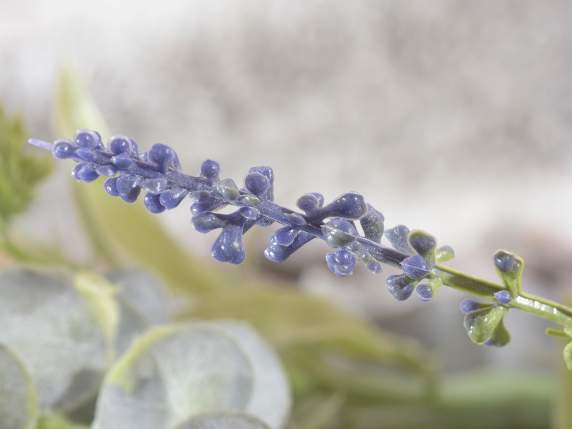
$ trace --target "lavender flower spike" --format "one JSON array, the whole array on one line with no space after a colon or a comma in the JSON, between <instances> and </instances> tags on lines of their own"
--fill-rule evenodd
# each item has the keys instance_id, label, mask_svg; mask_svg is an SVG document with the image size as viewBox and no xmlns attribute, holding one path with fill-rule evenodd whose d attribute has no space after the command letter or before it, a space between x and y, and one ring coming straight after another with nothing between
<instances>
[{"instance_id":1,"label":"lavender flower spike","mask_svg":"<svg viewBox=\"0 0 572 429\"><path fill-rule=\"evenodd\" d=\"M133 204L143 193L144 206L152 213L158 214L177 207L189 197L193 226L200 233L221 230L212 247L212 256L219 261L238 264L246 258L242 237L253 227L266 227L274 223L282 225L271 237L264 254L271 261L282 262L310 241L319 239L332 249L325 256L327 267L339 277L352 275L359 261L372 273L380 273L384 264L396 267L402 271L386 279L388 291L399 301L407 300L415 290L420 299L429 301L443 284L480 297L485 302L465 301L460 308L465 314L465 327L470 339L477 344L505 345L511 339L503 324L504 315L513 308L528 312L560 325L559 336L569 337L571 341L564 351L565 362L572 371L572 308L522 292L522 274L525 261L507 251L498 251L494 259L502 284L491 283L440 265L455 256L451 246L438 247L435 238L421 230L411 230L403 224L386 230L383 215L368 203L358 192L346 192L326 205L324 195L314 192L299 197L297 204L299 212L274 203L274 171L268 166L257 166L249 169L241 187L232 179L222 177L219 164L212 160L204 160L198 176L183 174L177 153L165 144L155 144L146 152L141 152L133 139L123 136L114 136L105 145L99 133L89 130L79 130L72 140L56 140L54 144L31 138L29 144L52 153L56 159L75 161L72 175L77 181L92 182L105 175L104 188L109 195ZM236 208L232 213L216 212L228 206ZM382 244L384 238L390 245Z\"/></svg>"},{"instance_id":2,"label":"lavender flower spike","mask_svg":"<svg viewBox=\"0 0 572 429\"><path fill-rule=\"evenodd\" d=\"M165 144L155 144L146 152L141 153L135 140L124 136L113 136L105 146L99 133L91 130L79 130L72 140L56 140L53 144L30 138L29 144L51 152L56 159L70 159L76 162L72 175L79 181L90 182L106 175L104 188L110 196L118 197L131 204L144 194L144 206L152 213L157 214L176 207L190 197L193 226L202 234L217 228L221 231L213 246L212 256L222 262L241 263L245 257L242 236L254 226L268 226L275 222L284 226L272 236L265 252L266 258L279 263L314 238L321 239L334 249L327 257L327 265L336 275L345 276L352 274L356 263L360 260L373 274L381 271L381 263L398 265L409 256L398 249L382 246L380 241L383 230L383 215L366 202L359 193L347 192L326 205L322 195L315 193L303 195L297 203L302 212L296 212L273 202L274 173L270 167L251 167L244 180L244 187L239 187L231 178L221 178L218 162L211 160L204 161L198 177L182 173L177 153ZM215 213L226 206L233 206L238 209L230 214ZM356 221L360 222L365 232L362 236L356 228Z\"/></svg>"}]
</instances>

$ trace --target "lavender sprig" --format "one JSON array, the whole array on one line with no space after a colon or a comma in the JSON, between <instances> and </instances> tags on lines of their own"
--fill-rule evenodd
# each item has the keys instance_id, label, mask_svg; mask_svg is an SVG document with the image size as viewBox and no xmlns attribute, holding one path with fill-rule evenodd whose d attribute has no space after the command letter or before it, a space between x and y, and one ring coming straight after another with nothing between
<instances>
[{"instance_id":1,"label":"lavender sprig","mask_svg":"<svg viewBox=\"0 0 572 429\"><path fill-rule=\"evenodd\" d=\"M203 161L199 177L183 174L177 153L165 144L155 144L146 152L140 153L137 145L132 139L122 136L112 137L106 147L97 131L79 130L73 140L56 140L53 144L35 139L28 140L31 145L50 151L56 159L70 159L77 162L71 174L79 181L90 182L102 176L108 177L103 185L108 194L133 204L144 192L144 205L153 214L178 207L187 197L191 199L192 224L202 234L218 229L220 233L212 246L212 256L219 261L235 264L242 263L246 256L243 241L244 234L255 226L266 227L278 222L282 226L272 234L264 254L271 261L282 262L310 241L317 238L325 242L331 249L325 257L329 270L341 277L352 275L359 261L372 273L381 273L383 264L398 267L402 273L387 277L388 291L398 300L405 300L415 292L422 301L431 300L439 288L445 285L482 297L486 302L465 301L461 306L465 315L465 326L471 340L478 344L503 346L511 339L503 324L508 309L517 308L559 324L562 328L558 335L572 337L572 308L524 293L521 286L524 263L522 259L506 251L498 251L494 259L502 284L491 283L438 264L455 257L451 246L437 246L437 241L429 234L400 225L384 230L384 216L355 192L347 192L326 205L323 195L316 193L303 194L297 201L298 212L274 203L274 173L270 167L251 167L240 188L231 178L221 178L219 163L211 160ZM565 351L566 363L572 368L572 345L572 341ZM229 205L237 209L230 213L217 212ZM384 236L388 244L381 244Z\"/></svg>"}]
</instances>

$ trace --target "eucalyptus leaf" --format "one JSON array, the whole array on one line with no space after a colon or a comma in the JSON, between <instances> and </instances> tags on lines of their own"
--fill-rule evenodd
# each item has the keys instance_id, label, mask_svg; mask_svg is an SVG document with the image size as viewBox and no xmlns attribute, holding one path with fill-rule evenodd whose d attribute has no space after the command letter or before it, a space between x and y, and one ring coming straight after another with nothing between
<instances>
[{"instance_id":1,"label":"eucalyptus leaf","mask_svg":"<svg viewBox=\"0 0 572 429\"><path fill-rule=\"evenodd\" d=\"M250 414L254 415L266 422L270 427L275 428L283 427L286 423L289 413L291 404L289 387L287 379L278 357L269 345L246 323L231 321L216 321L205 323L205 326L213 326L220 329L234 339L250 359L253 371L254 385L252 395L245 411Z\"/></svg>"},{"instance_id":2,"label":"eucalyptus leaf","mask_svg":"<svg viewBox=\"0 0 572 429\"><path fill-rule=\"evenodd\" d=\"M11 269L0 274L0 343L4 343L19 355L30 372L32 379L38 390L39 403L42 409L54 408L59 409L67 409L95 394L109 357L108 340L82 295L75 287L72 277L62 272L56 271L21 269Z\"/></svg>"},{"instance_id":3,"label":"eucalyptus leaf","mask_svg":"<svg viewBox=\"0 0 572 429\"><path fill-rule=\"evenodd\" d=\"M118 290L117 297L121 300L128 304L142 317L151 325L168 323L173 316L173 304L172 299L164 285L158 278L148 273L141 271L127 270L110 272L106 277Z\"/></svg>"},{"instance_id":4,"label":"eucalyptus leaf","mask_svg":"<svg viewBox=\"0 0 572 429\"><path fill-rule=\"evenodd\" d=\"M20 358L6 346L0 344L0 421L2 429L34 429L38 416L38 408L36 391L28 372Z\"/></svg>"},{"instance_id":5,"label":"eucalyptus leaf","mask_svg":"<svg viewBox=\"0 0 572 429\"><path fill-rule=\"evenodd\" d=\"M177 426L176 429L269 429L269 426L268 426L256 418L250 415L234 413L221 413L217 414L208 414L195 417L182 424Z\"/></svg>"},{"instance_id":6,"label":"eucalyptus leaf","mask_svg":"<svg viewBox=\"0 0 572 429\"><path fill-rule=\"evenodd\" d=\"M205 269L205 262L199 263L190 255L171 237L164 231L156 217L149 215L142 204L129 205L108 196L103 189L103 183L89 186L76 183L74 196L84 224L98 255L102 257L109 266L116 266L118 262L126 257L153 271L160 273L171 287L194 292L203 292L214 286L220 286L226 284L211 270ZM57 129L60 134L72 136L78 128L94 128L106 135L108 129L102 116L73 73L65 71L62 75L57 95L56 112Z\"/></svg>"},{"instance_id":7,"label":"eucalyptus leaf","mask_svg":"<svg viewBox=\"0 0 572 429\"><path fill-rule=\"evenodd\" d=\"M173 325L154 328L137 340L129 350L115 365L107 376L98 400L94 428L99 429L136 427L140 429L169 429L193 417L204 413L241 410L255 414L262 419L284 420L290 403L272 403L273 410L261 410L261 405L266 403L260 395L269 395L273 388L279 391L285 386L273 384L284 381L281 369L269 350L256 335L243 324L234 324L230 322L204 323ZM281 375L264 374L260 371L279 371ZM278 401L281 396L275 394L274 398Z\"/></svg>"},{"instance_id":8,"label":"eucalyptus leaf","mask_svg":"<svg viewBox=\"0 0 572 429\"><path fill-rule=\"evenodd\" d=\"M173 303L167 291L161 281L153 275L140 271L128 270L130 271L113 271L106 276L109 282L113 285L116 292L115 298L119 307L119 319L118 330L116 334L115 346L118 354L122 354L129 348L136 337L142 334L152 326L169 322L173 317Z\"/></svg>"}]
</instances>

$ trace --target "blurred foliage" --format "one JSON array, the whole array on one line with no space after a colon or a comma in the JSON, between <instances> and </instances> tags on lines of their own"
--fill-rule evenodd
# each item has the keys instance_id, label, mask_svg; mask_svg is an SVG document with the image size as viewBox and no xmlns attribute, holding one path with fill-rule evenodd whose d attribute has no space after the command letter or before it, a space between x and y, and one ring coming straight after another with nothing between
<instances>
[{"instance_id":1,"label":"blurred foliage","mask_svg":"<svg viewBox=\"0 0 572 429\"><path fill-rule=\"evenodd\" d=\"M18 118L9 118L0 105L0 232L0 238L5 232L10 222L14 216L23 212L28 206L33 198L36 185L50 173L52 164L50 158L43 155L38 156L30 154L26 143L28 137L24 129L22 121Z\"/></svg>"}]
</instances>

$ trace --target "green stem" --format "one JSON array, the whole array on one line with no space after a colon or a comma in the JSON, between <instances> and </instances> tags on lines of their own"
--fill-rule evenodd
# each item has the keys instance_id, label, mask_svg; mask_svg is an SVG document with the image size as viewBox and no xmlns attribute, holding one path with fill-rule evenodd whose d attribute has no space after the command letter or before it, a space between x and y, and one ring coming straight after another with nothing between
<instances>
[{"instance_id":1,"label":"green stem","mask_svg":"<svg viewBox=\"0 0 572 429\"><path fill-rule=\"evenodd\" d=\"M511 301L506 307L516 308L555 323L563 327L566 332L572 332L572 308L544 298L522 292ZM449 267L437 265L436 268L437 274L441 279L445 285L476 296L486 298L494 298L494 294L499 291L506 289L503 285L498 284L457 271Z\"/></svg>"}]
</instances>

